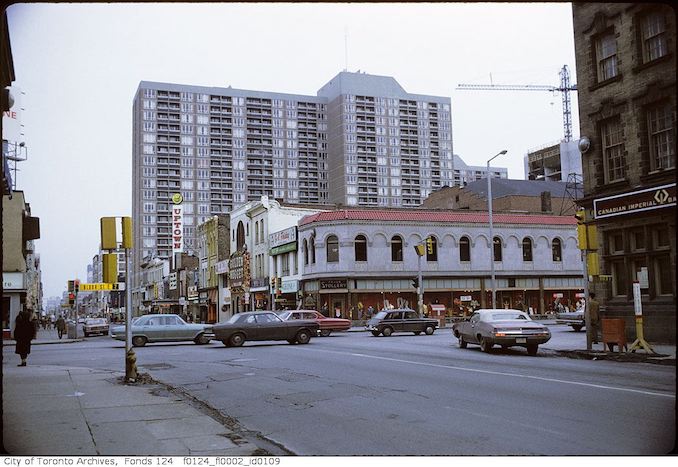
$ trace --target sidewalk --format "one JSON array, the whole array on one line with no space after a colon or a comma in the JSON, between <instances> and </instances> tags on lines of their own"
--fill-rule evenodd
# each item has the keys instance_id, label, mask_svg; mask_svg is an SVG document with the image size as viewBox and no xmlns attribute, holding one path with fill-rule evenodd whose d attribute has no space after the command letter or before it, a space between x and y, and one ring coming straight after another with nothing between
<instances>
[{"instance_id":1,"label":"sidewalk","mask_svg":"<svg viewBox=\"0 0 678 467\"><path fill-rule=\"evenodd\" d=\"M230 429L158 384L123 384L124 373L73 367L32 365L17 368L18 356L5 353L3 360L3 437L5 450L12 455L107 455L152 455L173 456L196 455L243 456L262 455L266 453ZM56 331L41 330L32 345L77 342L83 339L58 339ZM14 345L12 341L3 341L3 346Z\"/></svg>"}]
</instances>

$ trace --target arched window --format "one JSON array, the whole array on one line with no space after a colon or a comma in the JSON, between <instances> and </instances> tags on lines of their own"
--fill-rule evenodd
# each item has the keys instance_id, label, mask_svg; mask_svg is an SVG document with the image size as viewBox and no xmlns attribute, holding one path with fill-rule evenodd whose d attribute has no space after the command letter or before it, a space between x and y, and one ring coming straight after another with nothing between
<instances>
[{"instance_id":1,"label":"arched window","mask_svg":"<svg viewBox=\"0 0 678 467\"><path fill-rule=\"evenodd\" d=\"M260 241L262 244L265 240L264 235L264 220L261 220L260 223Z\"/></svg>"},{"instance_id":2,"label":"arched window","mask_svg":"<svg viewBox=\"0 0 678 467\"><path fill-rule=\"evenodd\" d=\"M533 259L532 248L532 241L530 238L526 237L523 240L522 244L523 252L523 261L532 261Z\"/></svg>"},{"instance_id":3,"label":"arched window","mask_svg":"<svg viewBox=\"0 0 678 467\"><path fill-rule=\"evenodd\" d=\"M493 246L494 261L497 262L501 262L502 260L502 246L501 239L498 237L494 237Z\"/></svg>"},{"instance_id":4,"label":"arched window","mask_svg":"<svg viewBox=\"0 0 678 467\"><path fill-rule=\"evenodd\" d=\"M245 243L245 229L243 224L241 220L238 224L237 228L236 245L236 250L241 250L243 247Z\"/></svg>"},{"instance_id":5,"label":"arched window","mask_svg":"<svg viewBox=\"0 0 678 467\"><path fill-rule=\"evenodd\" d=\"M355 261L357 262L361 261L363 262L367 261L367 238L363 235L359 235L355 237L354 243Z\"/></svg>"},{"instance_id":6,"label":"arched window","mask_svg":"<svg viewBox=\"0 0 678 467\"><path fill-rule=\"evenodd\" d=\"M562 246L561 241L559 238L555 238L552 242L552 257L554 262L561 262L562 260Z\"/></svg>"},{"instance_id":7,"label":"arched window","mask_svg":"<svg viewBox=\"0 0 678 467\"><path fill-rule=\"evenodd\" d=\"M430 262L435 261L437 261L437 240L434 236L430 236L430 247L429 249L429 244L427 240L426 247L426 260Z\"/></svg>"},{"instance_id":8,"label":"arched window","mask_svg":"<svg viewBox=\"0 0 678 467\"><path fill-rule=\"evenodd\" d=\"M304 260L304 264L306 265L310 264L309 263L308 244L307 239L304 239L302 248L303 250Z\"/></svg>"},{"instance_id":9,"label":"arched window","mask_svg":"<svg viewBox=\"0 0 678 467\"><path fill-rule=\"evenodd\" d=\"M327 238L326 245L327 262L339 262L339 245L337 236L332 235Z\"/></svg>"},{"instance_id":10,"label":"arched window","mask_svg":"<svg viewBox=\"0 0 678 467\"><path fill-rule=\"evenodd\" d=\"M310 237L309 247L310 253L310 264L315 264L316 262L316 256L315 239L314 235Z\"/></svg>"},{"instance_id":11,"label":"arched window","mask_svg":"<svg viewBox=\"0 0 678 467\"><path fill-rule=\"evenodd\" d=\"M403 262L403 242L401 237L397 236L393 236L391 240L391 251L392 261L397 262Z\"/></svg>"},{"instance_id":12,"label":"arched window","mask_svg":"<svg viewBox=\"0 0 678 467\"><path fill-rule=\"evenodd\" d=\"M465 262L470 262L471 258L470 253L470 241L468 237L465 236L460 238L459 243L459 249L460 261Z\"/></svg>"},{"instance_id":13,"label":"arched window","mask_svg":"<svg viewBox=\"0 0 678 467\"><path fill-rule=\"evenodd\" d=\"M255 223L255 244L258 244L259 242L259 225L258 221L256 222Z\"/></svg>"}]
</instances>

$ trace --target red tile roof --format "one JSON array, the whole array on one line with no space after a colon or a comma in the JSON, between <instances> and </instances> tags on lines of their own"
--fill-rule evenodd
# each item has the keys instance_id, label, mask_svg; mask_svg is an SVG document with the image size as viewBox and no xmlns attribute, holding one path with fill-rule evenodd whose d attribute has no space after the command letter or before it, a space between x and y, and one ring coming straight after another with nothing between
<instances>
[{"instance_id":1,"label":"red tile roof","mask_svg":"<svg viewBox=\"0 0 678 467\"><path fill-rule=\"evenodd\" d=\"M342 220L352 220L398 222L416 222L433 223L437 222L450 223L488 223L488 213L484 212L436 211L410 210L406 211L374 210L337 210L339 211L322 212L306 216L300 220L299 226L317 222L322 222ZM493 224L529 224L562 225L576 225L576 219L572 216L541 215L535 214L517 214L493 213Z\"/></svg>"}]
</instances>

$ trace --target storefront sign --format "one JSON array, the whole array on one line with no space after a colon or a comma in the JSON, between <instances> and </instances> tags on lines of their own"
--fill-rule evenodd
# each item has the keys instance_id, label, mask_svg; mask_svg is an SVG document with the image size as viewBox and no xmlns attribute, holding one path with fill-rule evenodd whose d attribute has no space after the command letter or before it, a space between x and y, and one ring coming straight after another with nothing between
<instances>
[{"instance_id":1,"label":"storefront sign","mask_svg":"<svg viewBox=\"0 0 678 467\"><path fill-rule=\"evenodd\" d=\"M343 279L337 279L335 280L320 280L319 286L321 290L335 289L347 289L347 280Z\"/></svg>"},{"instance_id":2,"label":"storefront sign","mask_svg":"<svg viewBox=\"0 0 678 467\"><path fill-rule=\"evenodd\" d=\"M18 272L3 272L3 290L19 290L24 289L24 273Z\"/></svg>"},{"instance_id":3,"label":"storefront sign","mask_svg":"<svg viewBox=\"0 0 678 467\"><path fill-rule=\"evenodd\" d=\"M290 243L285 245L274 247L276 248L271 248L269 252L269 255L273 256L292 251L296 251L297 249L297 244L295 241L294 243Z\"/></svg>"},{"instance_id":4,"label":"storefront sign","mask_svg":"<svg viewBox=\"0 0 678 467\"><path fill-rule=\"evenodd\" d=\"M198 299L198 295L197 286L189 286L187 291L188 299L190 300L194 300Z\"/></svg>"},{"instance_id":5,"label":"storefront sign","mask_svg":"<svg viewBox=\"0 0 678 467\"><path fill-rule=\"evenodd\" d=\"M283 281L280 289L281 293L294 293L298 291L298 280L292 280L290 281Z\"/></svg>"},{"instance_id":6,"label":"storefront sign","mask_svg":"<svg viewBox=\"0 0 678 467\"><path fill-rule=\"evenodd\" d=\"M660 186L594 200L594 215L596 219L604 218L635 213L662 208L676 206L676 183Z\"/></svg>"},{"instance_id":7,"label":"storefront sign","mask_svg":"<svg viewBox=\"0 0 678 467\"><path fill-rule=\"evenodd\" d=\"M169 274L169 289L171 290L175 290L177 287L177 273L175 272Z\"/></svg>"},{"instance_id":8,"label":"storefront sign","mask_svg":"<svg viewBox=\"0 0 678 467\"><path fill-rule=\"evenodd\" d=\"M234 253L229 261L229 287L249 287L250 282L249 259L249 253L245 251L241 253Z\"/></svg>"},{"instance_id":9,"label":"storefront sign","mask_svg":"<svg viewBox=\"0 0 678 467\"><path fill-rule=\"evenodd\" d=\"M468 302L472 301L472 296L461 296L460 299L460 301L465 302L463 301L468 301Z\"/></svg>"},{"instance_id":10,"label":"storefront sign","mask_svg":"<svg viewBox=\"0 0 678 467\"><path fill-rule=\"evenodd\" d=\"M272 248L290 243L296 243L297 239L297 228L298 227L294 226L287 229L270 234L269 235L269 247Z\"/></svg>"},{"instance_id":11,"label":"storefront sign","mask_svg":"<svg viewBox=\"0 0 678 467\"><path fill-rule=\"evenodd\" d=\"M255 279L251 279L251 289L266 288L270 285L267 278L257 278Z\"/></svg>"},{"instance_id":12,"label":"storefront sign","mask_svg":"<svg viewBox=\"0 0 678 467\"><path fill-rule=\"evenodd\" d=\"M184 252L183 224L183 206L180 204L174 204L171 209L172 225L172 247L173 253Z\"/></svg>"},{"instance_id":13,"label":"storefront sign","mask_svg":"<svg viewBox=\"0 0 678 467\"><path fill-rule=\"evenodd\" d=\"M224 260L216 263L215 264L215 270L217 274L225 274L228 270L228 260Z\"/></svg>"},{"instance_id":14,"label":"storefront sign","mask_svg":"<svg viewBox=\"0 0 678 467\"><path fill-rule=\"evenodd\" d=\"M563 298L564 296L564 294L562 293L553 293L553 295L552 295L554 299L557 298Z\"/></svg>"}]
</instances>

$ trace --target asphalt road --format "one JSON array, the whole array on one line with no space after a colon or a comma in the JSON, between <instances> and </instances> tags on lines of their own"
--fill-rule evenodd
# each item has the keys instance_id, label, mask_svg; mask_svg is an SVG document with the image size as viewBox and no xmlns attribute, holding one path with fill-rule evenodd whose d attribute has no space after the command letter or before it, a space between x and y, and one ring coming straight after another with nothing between
<instances>
[{"instance_id":1,"label":"asphalt road","mask_svg":"<svg viewBox=\"0 0 678 467\"><path fill-rule=\"evenodd\" d=\"M567 359L541 350L537 357L528 357L523 349L482 353L476 345L461 350L447 328L431 336L404 334L376 338L367 333L338 333L326 338L314 338L309 345L290 345L285 342L246 343L242 348L227 348L217 341L202 347L192 343L154 344L136 350L140 370L167 384L181 388L248 428L300 455L649 455L670 453L675 441L676 402L675 367L638 363ZM60 364L120 370L124 369L124 344L104 336L77 343L34 346L30 359L31 364Z\"/></svg>"}]
</instances>

